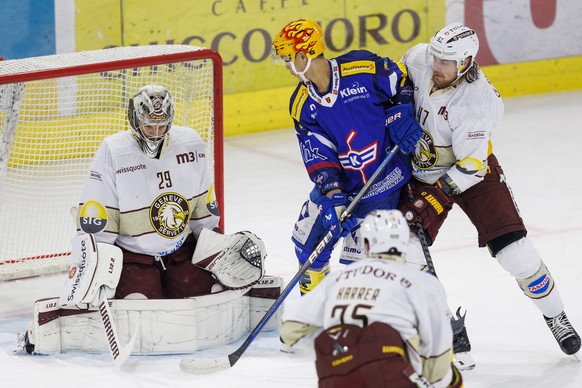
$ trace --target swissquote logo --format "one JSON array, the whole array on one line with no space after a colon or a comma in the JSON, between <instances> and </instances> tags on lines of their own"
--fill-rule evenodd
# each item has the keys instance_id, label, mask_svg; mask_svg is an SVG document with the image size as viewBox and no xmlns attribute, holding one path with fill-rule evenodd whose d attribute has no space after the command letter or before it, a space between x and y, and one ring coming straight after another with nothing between
<instances>
[{"instance_id":1,"label":"swissquote logo","mask_svg":"<svg viewBox=\"0 0 582 388\"><path fill-rule=\"evenodd\" d=\"M70 291L67 297L67 301L71 301L74 299L79 288L80 283L84 276L85 270L87 266L87 251L86 240L82 239L80 241L80 247L77 251L80 255L77 259L76 263L70 268L69 272L68 279L72 281L72 285L70 287Z\"/></svg>"}]
</instances>

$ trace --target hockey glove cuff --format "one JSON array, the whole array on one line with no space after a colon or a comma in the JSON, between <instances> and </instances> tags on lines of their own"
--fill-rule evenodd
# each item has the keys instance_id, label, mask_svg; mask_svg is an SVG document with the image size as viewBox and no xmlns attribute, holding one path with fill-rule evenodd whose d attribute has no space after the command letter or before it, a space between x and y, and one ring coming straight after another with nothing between
<instances>
[{"instance_id":1,"label":"hockey glove cuff","mask_svg":"<svg viewBox=\"0 0 582 388\"><path fill-rule=\"evenodd\" d=\"M421 138L422 130L414 117L414 112L412 104L402 104L389 108L386 112L386 128L389 132L391 140L400 147L401 151L406 154L411 153L415 148L417 141Z\"/></svg>"},{"instance_id":2,"label":"hockey glove cuff","mask_svg":"<svg viewBox=\"0 0 582 388\"><path fill-rule=\"evenodd\" d=\"M316 202L325 228L332 233L334 238L347 236L357 223L357 219L350 215L340 224L339 218L346 208L347 198L344 193L334 193L331 197L323 196Z\"/></svg>"},{"instance_id":3,"label":"hockey glove cuff","mask_svg":"<svg viewBox=\"0 0 582 388\"><path fill-rule=\"evenodd\" d=\"M445 194L450 196L453 195L457 195L461 193L462 193L462 191L447 173L446 173L440 177L437 181L436 184Z\"/></svg>"},{"instance_id":4,"label":"hockey glove cuff","mask_svg":"<svg viewBox=\"0 0 582 388\"><path fill-rule=\"evenodd\" d=\"M451 203L450 199L437 187L428 185L421 188L412 201L411 201L404 206L403 213L406 219L410 225L415 225L416 222L420 222L423 229L427 229L431 222L437 218Z\"/></svg>"}]
</instances>

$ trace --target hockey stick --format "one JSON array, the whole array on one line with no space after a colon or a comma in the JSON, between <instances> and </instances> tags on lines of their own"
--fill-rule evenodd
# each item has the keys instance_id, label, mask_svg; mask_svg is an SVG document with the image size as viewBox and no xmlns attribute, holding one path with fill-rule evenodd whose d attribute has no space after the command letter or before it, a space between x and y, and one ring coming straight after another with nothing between
<instances>
[{"instance_id":1,"label":"hockey stick","mask_svg":"<svg viewBox=\"0 0 582 388\"><path fill-rule=\"evenodd\" d=\"M138 332L139 332L140 322L139 320L132 336L126 347L121 347L116 328L106 295L105 286L101 286L99 290L98 301L98 309L104 328L107 339L107 345L115 366L119 367L129 358L134 347ZM76 218L78 210L76 206L72 206L69 210L74 222L76 222Z\"/></svg>"},{"instance_id":2,"label":"hockey stick","mask_svg":"<svg viewBox=\"0 0 582 388\"><path fill-rule=\"evenodd\" d=\"M420 242L423 253L429 272L433 275L438 278L430 252L428 247L428 243L421 221L417 219L414 223L417 232L416 234ZM410 183L407 183L407 190L408 202L411 203L414 201L414 195Z\"/></svg>"},{"instance_id":3,"label":"hockey stick","mask_svg":"<svg viewBox=\"0 0 582 388\"><path fill-rule=\"evenodd\" d=\"M433 275L438 278L429 249L424 229L420 220L415 220L414 225L416 228L417 232L416 234L420 242L421 246L429 272ZM460 334L465 327L466 310L462 316L460 312L462 308L459 306L456 311L456 315L450 312L451 316L450 320L453 336ZM475 363L471 354L467 351L459 358L460 354L456 353L455 356L457 367L461 370L469 370L475 368ZM410 183L407 183L407 192L409 204L414 201L414 195Z\"/></svg>"},{"instance_id":4,"label":"hockey stick","mask_svg":"<svg viewBox=\"0 0 582 388\"><path fill-rule=\"evenodd\" d=\"M116 328L109 305L109 302L106 296L104 286L99 290L99 299L98 310L104 326L108 347L115 366L120 367L129 357L133 350L139 329L139 320L131 339L125 347L121 347Z\"/></svg>"},{"instance_id":5,"label":"hockey stick","mask_svg":"<svg viewBox=\"0 0 582 388\"><path fill-rule=\"evenodd\" d=\"M420 242L423 253L429 272L433 275L438 278L431 255L429 250L428 243L424 229L420 220L416 219L414 225L416 228L416 234ZM453 334L457 334L461 332L465 326L464 321L466 313L461 316L460 311L461 307L459 307L456 312L456 317L451 311L451 323ZM407 190L408 200L411 204L414 200L414 196L412 188L410 184L411 183L407 183Z\"/></svg>"},{"instance_id":6,"label":"hockey stick","mask_svg":"<svg viewBox=\"0 0 582 388\"><path fill-rule=\"evenodd\" d=\"M315 248L313 252L281 293L279 297L268 310L240 347L232 353L226 356L210 359L196 359L186 358L181 360L180 367L181 371L197 374L206 374L228 369L234 365L254 340L264 326L280 306L294 287L332 239L332 234L329 230L327 233ZM375 181L381 172L383 171L399 149L398 145L395 145L387 155L383 161L366 183L354 198L345 211L340 215L340 223L350 214L370 187Z\"/></svg>"}]
</instances>

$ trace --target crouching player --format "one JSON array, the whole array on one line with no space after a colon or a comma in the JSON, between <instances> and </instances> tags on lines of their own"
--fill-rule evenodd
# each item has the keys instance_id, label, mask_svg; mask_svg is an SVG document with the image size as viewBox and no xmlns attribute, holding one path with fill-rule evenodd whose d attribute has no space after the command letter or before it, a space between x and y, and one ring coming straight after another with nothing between
<instances>
[{"instance_id":1,"label":"crouching player","mask_svg":"<svg viewBox=\"0 0 582 388\"><path fill-rule=\"evenodd\" d=\"M115 351L113 341L117 335L121 344L134 340L133 353L166 353L189 352L235 341L257 324L280 293L282 278L264 276L265 247L261 240L249 231L224 236L217 227L219 218L218 207L214 199L212 179L206 160L205 144L194 129L172 125L174 117L174 101L168 90L158 84L142 87L129 101L128 114L130 130L106 137L95 154L85 181L80 205L77 212L78 235L73 238L71 268L61 296L37 301L34 307L34 320L17 346L36 353L49 353L68 350L83 351Z\"/></svg>"},{"instance_id":2,"label":"crouching player","mask_svg":"<svg viewBox=\"0 0 582 388\"><path fill-rule=\"evenodd\" d=\"M451 362L453 337L450 321L450 314L444 289L436 277L406 266L405 256L409 235L407 223L399 210L377 210L366 216L361 227L361 233L367 258L330 274L312 291L302 297L295 306L284 313L281 329L281 339L286 345L293 346L301 340L315 337L316 366L320 387L356 386L361 387L386 387L390 386L407 387L427 386L440 387L461 387L463 382L461 375Z\"/></svg>"}]
</instances>

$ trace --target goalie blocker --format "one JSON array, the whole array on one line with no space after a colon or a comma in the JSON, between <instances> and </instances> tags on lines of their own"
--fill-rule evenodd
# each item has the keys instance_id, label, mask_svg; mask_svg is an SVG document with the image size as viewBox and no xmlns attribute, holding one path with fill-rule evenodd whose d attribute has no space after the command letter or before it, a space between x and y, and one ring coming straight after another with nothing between
<instances>
[{"instance_id":1,"label":"goalie blocker","mask_svg":"<svg viewBox=\"0 0 582 388\"><path fill-rule=\"evenodd\" d=\"M263 262L266 255L262 241L251 232L240 232L233 235L221 235L203 228L191 263L211 271L225 289L215 293L184 299L156 299L148 300L120 299L110 301L110 309L121 343L127 343L134 334L135 328L139 328L132 354L190 353L201 349L224 345L235 341L258 324L281 292L283 280L279 277L263 276ZM121 268L121 251L112 245L95 242L91 235L78 235L73 240L73 261L62 297L38 300L34 306L34 317L19 348L24 348L28 353L45 354L66 351L105 352L109 349L108 340L98 309L99 290L103 289L109 295L114 295ZM279 327L281 308L267 325L266 330Z\"/></svg>"}]
</instances>

